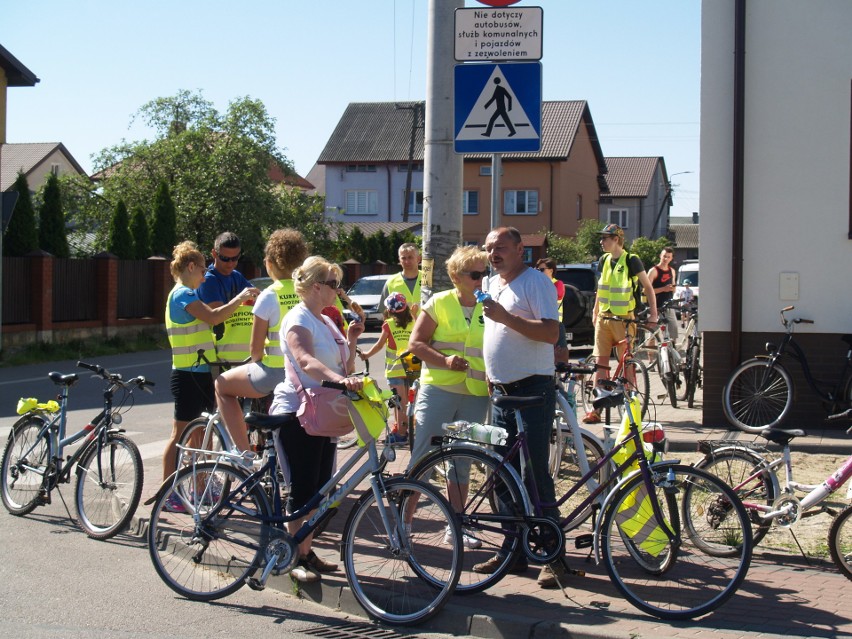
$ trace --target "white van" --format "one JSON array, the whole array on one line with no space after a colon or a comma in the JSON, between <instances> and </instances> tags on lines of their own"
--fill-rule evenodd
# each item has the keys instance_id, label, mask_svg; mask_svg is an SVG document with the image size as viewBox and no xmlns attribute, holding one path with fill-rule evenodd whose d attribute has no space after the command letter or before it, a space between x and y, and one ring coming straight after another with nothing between
<instances>
[{"instance_id":1,"label":"white van","mask_svg":"<svg viewBox=\"0 0 852 639\"><path fill-rule=\"evenodd\" d=\"M676 285L675 298L680 298L687 282L694 295L693 302L697 305L699 294L699 265L698 260L685 260L677 270L677 280Z\"/></svg>"}]
</instances>

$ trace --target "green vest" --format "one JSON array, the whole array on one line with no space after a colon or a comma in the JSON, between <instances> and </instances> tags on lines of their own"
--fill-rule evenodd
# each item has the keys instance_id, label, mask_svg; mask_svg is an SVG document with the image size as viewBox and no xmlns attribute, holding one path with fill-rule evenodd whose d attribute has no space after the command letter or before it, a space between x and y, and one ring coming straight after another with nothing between
<instances>
[{"instance_id":1,"label":"green vest","mask_svg":"<svg viewBox=\"0 0 852 639\"><path fill-rule=\"evenodd\" d=\"M410 290L403 276L402 272L396 274L389 279L386 283L388 294L399 292L404 296L410 308L411 304L421 305L421 284L422 274L419 270L415 285L414 290Z\"/></svg>"},{"instance_id":2,"label":"green vest","mask_svg":"<svg viewBox=\"0 0 852 639\"><path fill-rule=\"evenodd\" d=\"M606 254L603 259L603 264L597 292L599 312L609 312L617 316L627 316L635 307L635 300L633 291L639 276L630 277L628 265L629 253L625 250L613 266L611 254Z\"/></svg>"},{"instance_id":3,"label":"green vest","mask_svg":"<svg viewBox=\"0 0 852 639\"><path fill-rule=\"evenodd\" d=\"M457 355L464 357L469 363L469 368L465 371L455 371L444 368L431 368L424 360L421 373L421 383L442 386L453 386L464 383L471 394L477 396L487 396L488 392L483 353L484 321L481 304L477 303L473 310L470 323L468 324L455 290L451 289L434 295L432 301L437 323L432 339L431 346L446 356Z\"/></svg>"},{"instance_id":4,"label":"green vest","mask_svg":"<svg viewBox=\"0 0 852 639\"><path fill-rule=\"evenodd\" d=\"M233 314L224 321L224 332L221 338L216 341L216 352L219 359L229 361L240 362L250 357L250 344L252 332L253 316L252 310L254 299L250 298L237 307Z\"/></svg>"},{"instance_id":5,"label":"green vest","mask_svg":"<svg viewBox=\"0 0 852 639\"><path fill-rule=\"evenodd\" d=\"M387 378L401 378L406 376L402 362L397 358L408 349L408 343L413 329L414 321L410 321L405 328L399 327L394 320L388 320L387 323L396 346L396 351L392 350L389 345L389 340L386 344L385 357L385 369Z\"/></svg>"},{"instance_id":6,"label":"green vest","mask_svg":"<svg viewBox=\"0 0 852 639\"><path fill-rule=\"evenodd\" d=\"M275 281L270 288L276 292L280 311L278 323L268 326L265 344L265 351L262 363L271 368L284 368L284 361L283 352L280 341L280 329L286 314L301 301L295 290L293 279Z\"/></svg>"},{"instance_id":7,"label":"green vest","mask_svg":"<svg viewBox=\"0 0 852 639\"><path fill-rule=\"evenodd\" d=\"M165 315L165 324L169 341L172 351L172 365L174 369L190 369L197 363L197 349L203 349L212 355L214 344L212 329L210 325L200 320L196 319L186 324L180 324L172 321L169 310L171 300L178 288L183 285L176 284L170 292L166 302Z\"/></svg>"}]
</instances>

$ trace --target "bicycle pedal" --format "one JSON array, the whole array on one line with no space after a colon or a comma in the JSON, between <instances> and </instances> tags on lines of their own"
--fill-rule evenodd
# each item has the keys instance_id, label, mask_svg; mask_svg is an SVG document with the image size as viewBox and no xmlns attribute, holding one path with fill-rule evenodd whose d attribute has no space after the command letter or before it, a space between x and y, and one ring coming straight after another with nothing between
<instances>
[{"instance_id":1,"label":"bicycle pedal","mask_svg":"<svg viewBox=\"0 0 852 639\"><path fill-rule=\"evenodd\" d=\"M252 577L247 580L247 585L253 590L257 591L261 591L265 590L265 585L256 578Z\"/></svg>"},{"instance_id":2,"label":"bicycle pedal","mask_svg":"<svg viewBox=\"0 0 852 639\"><path fill-rule=\"evenodd\" d=\"M48 492L44 492L39 494L38 499L40 505L49 505L52 503L50 493Z\"/></svg>"},{"instance_id":3,"label":"bicycle pedal","mask_svg":"<svg viewBox=\"0 0 852 639\"><path fill-rule=\"evenodd\" d=\"M592 547L594 538L590 532L586 534L582 534L576 537L574 543L576 549L583 549Z\"/></svg>"}]
</instances>

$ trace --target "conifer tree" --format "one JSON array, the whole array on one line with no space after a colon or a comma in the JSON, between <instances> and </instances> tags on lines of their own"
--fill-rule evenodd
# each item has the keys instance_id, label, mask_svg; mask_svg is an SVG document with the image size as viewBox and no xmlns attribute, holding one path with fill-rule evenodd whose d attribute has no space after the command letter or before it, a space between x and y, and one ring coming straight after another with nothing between
<instances>
[{"instance_id":1,"label":"conifer tree","mask_svg":"<svg viewBox=\"0 0 852 639\"><path fill-rule=\"evenodd\" d=\"M130 230L130 223L127 208L123 200L119 200L114 210L110 223L107 247L108 251L120 259L134 259L134 251L133 240Z\"/></svg>"},{"instance_id":2,"label":"conifer tree","mask_svg":"<svg viewBox=\"0 0 852 639\"><path fill-rule=\"evenodd\" d=\"M144 260L151 256L151 248L150 233L147 219L144 208L138 205L131 212L130 228L133 239L134 253L134 259L139 260Z\"/></svg>"},{"instance_id":3,"label":"conifer tree","mask_svg":"<svg viewBox=\"0 0 852 639\"><path fill-rule=\"evenodd\" d=\"M159 184L155 197L151 230L151 254L170 258L173 249L177 242L176 237L176 218L175 207L170 195L168 185L164 179Z\"/></svg>"},{"instance_id":4,"label":"conifer tree","mask_svg":"<svg viewBox=\"0 0 852 639\"><path fill-rule=\"evenodd\" d=\"M23 173L19 172L12 189L18 193L18 199L10 221L3 239L3 254L9 256L23 256L39 248L39 240L34 210L27 179Z\"/></svg>"},{"instance_id":5,"label":"conifer tree","mask_svg":"<svg viewBox=\"0 0 852 639\"><path fill-rule=\"evenodd\" d=\"M70 253L66 235L65 222L62 206L61 192L57 175L51 173L48 177L43 195L43 201L39 211L39 245L41 249L59 258L68 258Z\"/></svg>"}]
</instances>

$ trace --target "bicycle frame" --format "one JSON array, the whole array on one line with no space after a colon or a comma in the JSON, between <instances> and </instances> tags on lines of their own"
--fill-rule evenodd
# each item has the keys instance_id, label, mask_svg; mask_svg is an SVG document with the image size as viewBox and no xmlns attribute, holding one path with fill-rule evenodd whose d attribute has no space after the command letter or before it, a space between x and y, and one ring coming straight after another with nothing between
<instances>
[{"instance_id":1,"label":"bicycle frame","mask_svg":"<svg viewBox=\"0 0 852 639\"><path fill-rule=\"evenodd\" d=\"M541 501L537 487L532 479L532 463L526 438L524 423L519 408L513 409L518 429L515 439L503 456L490 452L498 463L496 470L467 500L463 512L469 510L473 504L486 499L489 492L496 489L496 482L500 468L504 468L517 479L517 473L511 463L520 455L522 481L518 484L524 499L526 514L522 516L475 513L471 515L462 515L463 519L475 520L480 529L520 537L524 532L508 530L504 527L489 527L481 522L492 522L496 524L517 523L529 523L531 519L543 519L544 508L558 508L589 482L594 482L593 476L612 463L616 470L601 484L594 488L586 498L558 523L562 530L571 529L573 520L604 493L606 489L612 487L603 503L602 510L606 509L607 504L618 488L637 473L641 474L646 486L652 485L651 464L642 452L644 448L639 426L633 418L629 398L624 395L625 409L629 417L629 436L610 450L559 499L553 503ZM599 542L601 518L597 518L594 528L594 549L596 562L600 562ZM631 442L635 445L634 451L620 464L613 461L615 455ZM666 522L657 500L651 500L652 510L658 522ZM678 537L667 523L662 527L670 542ZM677 464L677 459L653 464L654 469ZM633 463L638 463L639 469L617 480Z\"/></svg>"},{"instance_id":2,"label":"bicycle frame","mask_svg":"<svg viewBox=\"0 0 852 639\"><path fill-rule=\"evenodd\" d=\"M785 355L799 364L807 383L814 393L824 400L837 405L846 380L852 367L852 349L848 350L843 370L832 391L823 391L829 384L813 377L806 355L800 346L795 342L793 335L793 328L794 322L790 320L788 329L777 348L774 344L766 343L770 366L774 365L776 361Z\"/></svg>"}]
</instances>

